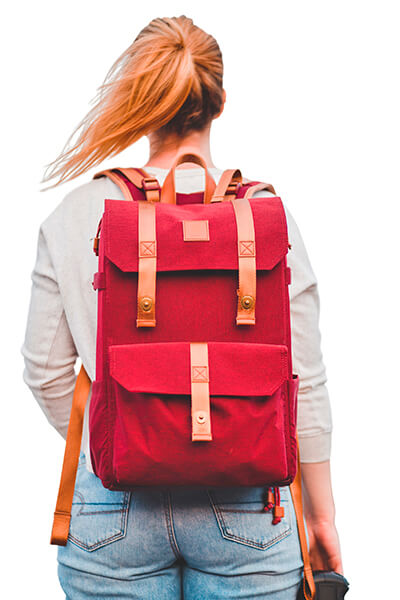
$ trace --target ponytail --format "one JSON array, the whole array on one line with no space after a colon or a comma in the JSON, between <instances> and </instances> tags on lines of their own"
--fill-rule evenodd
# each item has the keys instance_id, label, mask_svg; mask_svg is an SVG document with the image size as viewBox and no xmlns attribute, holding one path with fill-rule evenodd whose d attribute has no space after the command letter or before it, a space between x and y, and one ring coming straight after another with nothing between
<instances>
[{"instance_id":1,"label":"ponytail","mask_svg":"<svg viewBox=\"0 0 400 600\"><path fill-rule=\"evenodd\" d=\"M95 98L95 105L84 118L67 141L65 148L56 160L48 165L43 182L56 178L56 185L79 176L105 159L119 153L152 131L157 131L161 136L174 133L182 137L190 131L201 130L219 113L222 103L222 81L223 71L222 56L218 45L214 38L193 24L192 20L182 15L178 17L153 19L138 35L129 48L118 58L109 71ZM71 142L76 135L77 142Z\"/></svg>"}]
</instances>

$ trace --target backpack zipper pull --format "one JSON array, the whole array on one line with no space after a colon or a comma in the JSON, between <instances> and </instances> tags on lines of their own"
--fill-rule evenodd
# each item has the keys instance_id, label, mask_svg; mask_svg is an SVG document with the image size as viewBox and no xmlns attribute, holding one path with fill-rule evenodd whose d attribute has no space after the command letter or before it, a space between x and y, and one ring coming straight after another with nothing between
<instances>
[{"instance_id":1,"label":"backpack zipper pull","mask_svg":"<svg viewBox=\"0 0 400 600\"><path fill-rule=\"evenodd\" d=\"M280 522L282 517L284 517L284 507L280 505L280 492L279 487L274 487L274 492L275 504L273 513L274 517L272 523L274 525L279 523Z\"/></svg>"},{"instance_id":2,"label":"backpack zipper pull","mask_svg":"<svg viewBox=\"0 0 400 600\"><path fill-rule=\"evenodd\" d=\"M271 488L268 485L267 489L265 502L264 506L264 510L265 512L269 512L273 507L274 499L274 495Z\"/></svg>"}]
</instances>

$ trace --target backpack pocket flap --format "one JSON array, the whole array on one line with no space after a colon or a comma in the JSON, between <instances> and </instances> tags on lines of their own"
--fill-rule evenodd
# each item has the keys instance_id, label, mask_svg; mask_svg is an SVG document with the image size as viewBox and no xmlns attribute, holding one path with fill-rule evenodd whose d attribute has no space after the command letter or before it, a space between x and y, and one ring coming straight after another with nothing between
<instances>
[{"instance_id":1,"label":"backpack pocket flap","mask_svg":"<svg viewBox=\"0 0 400 600\"><path fill-rule=\"evenodd\" d=\"M263 396L273 394L288 378L288 349L286 345L248 343L208 342L208 367L206 372L211 396ZM191 395L190 342L169 342L167 343L154 343L119 345L109 346L110 375L123 387L130 392L141 393L180 394Z\"/></svg>"},{"instance_id":2,"label":"backpack pocket flap","mask_svg":"<svg viewBox=\"0 0 400 600\"><path fill-rule=\"evenodd\" d=\"M156 242L154 252L157 258L157 271L214 270L236 270L238 266L237 226L232 202L221 202L210 205L196 204L176 205L156 203ZM127 272L138 272L138 202L106 200L101 236L107 258L121 270ZM255 257L257 269L271 270L288 253L288 237L286 219L282 202L279 197L251 198L250 203L254 219L255 239L255 247L250 255Z\"/></svg>"}]
</instances>

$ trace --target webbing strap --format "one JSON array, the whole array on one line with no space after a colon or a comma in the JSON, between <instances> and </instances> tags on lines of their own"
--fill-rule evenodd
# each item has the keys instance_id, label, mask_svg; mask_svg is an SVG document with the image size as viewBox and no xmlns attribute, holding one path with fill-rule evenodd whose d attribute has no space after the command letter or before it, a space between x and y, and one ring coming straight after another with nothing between
<instances>
[{"instance_id":1,"label":"webbing strap","mask_svg":"<svg viewBox=\"0 0 400 600\"><path fill-rule=\"evenodd\" d=\"M71 511L80 452L82 435L84 413L86 403L90 390L91 382L82 364L82 366L76 380L68 429L62 470L51 536L50 544L65 546L67 542L71 516Z\"/></svg>"},{"instance_id":2,"label":"webbing strap","mask_svg":"<svg viewBox=\"0 0 400 600\"><path fill-rule=\"evenodd\" d=\"M301 477L300 460L298 438L297 440L297 470L295 478L292 484L289 486L293 502L297 523L300 544L304 567L303 588L304 598L307 600L313 600L316 592L310 560L308 551L305 527L303 516L302 494Z\"/></svg>"}]
</instances>

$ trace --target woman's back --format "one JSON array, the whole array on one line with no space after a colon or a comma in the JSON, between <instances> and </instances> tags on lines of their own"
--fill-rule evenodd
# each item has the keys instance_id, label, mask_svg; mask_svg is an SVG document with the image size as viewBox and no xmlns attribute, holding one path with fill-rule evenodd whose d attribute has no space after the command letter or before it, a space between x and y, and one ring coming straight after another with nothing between
<instances>
[{"instance_id":1,"label":"woman's back","mask_svg":"<svg viewBox=\"0 0 400 600\"><path fill-rule=\"evenodd\" d=\"M37 261L33 275L34 286L26 339L23 349L26 365L24 376L49 420L65 438L68 424L72 391L75 380L74 364L78 355L92 381L95 377L96 325L96 294L92 286L93 276L97 269L97 259L92 250L93 241L104 207L104 199L125 200L120 188L108 178L94 179L70 192L42 225L40 230ZM289 210L283 202L287 219L288 235L291 246L287 259L292 272L292 280L289 290L292 318L292 347L295 372L301 374L299 396L299 435L301 455L322 461L329 455L331 419L325 372L320 345L317 280L313 271L299 230ZM204 169L200 168L176 169L176 192L189 193L204 190ZM88 468L91 469L88 432L88 419L84 418L84 448ZM147 172L154 175L162 186L169 169L147 168ZM224 170L210 167L210 172L217 184ZM255 197L274 195L266 190L255 193ZM310 433L310 415L314 420L313 429ZM313 433L312 448L308 439ZM303 422L306 435L303 439Z\"/></svg>"},{"instance_id":2,"label":"woman's back","mask_svg":"<svg viewBox=\"0 0 400 600\"><path fill-rule=\"evenodd\" d=\"M92 470L86 409L83 440L70 522L67 511L61 515L69 529L68 543L58 549L59 579L68 599L125 597L161 600L243 598L295 600L302 577L303 562L297 533L295 509L287 485L273 491L286 508L281 519L272 519L264 500L264 487L249 486L221 489L162 488L113 491L105 488ZM222 173L211 161L210 132L212 122L222 114L225 101L222 54L216 40L183 15L178 18L153 18L110 69L96 102L76 130L79 134L52 164L45 180L57 179L56 185L83 174L147 135L150 145L150 157L144 168L162 183L171 165L183 150L199 154L217 184ZM74 189L41 225L25 341L22 350L25 360L24 377L50 422L66 437L76 376L73 368L79 356L92 382L95 378L97 299L91 283L98 264L92 248L105 199L124 200L121 190L105 176ZM341 569L340 551L335 527L329 463L332 422L320 342L318 285L301 236L294 219L284 204L290 245L287 257L292 279L289 288L293 371L299 375L298 435L306 492L310 551L314 568ZM178 168L175 173L177 192L188 193L204 190L204 170ZM124 439L116 440L124 449Z\"/></svg>"}]
</instances>

